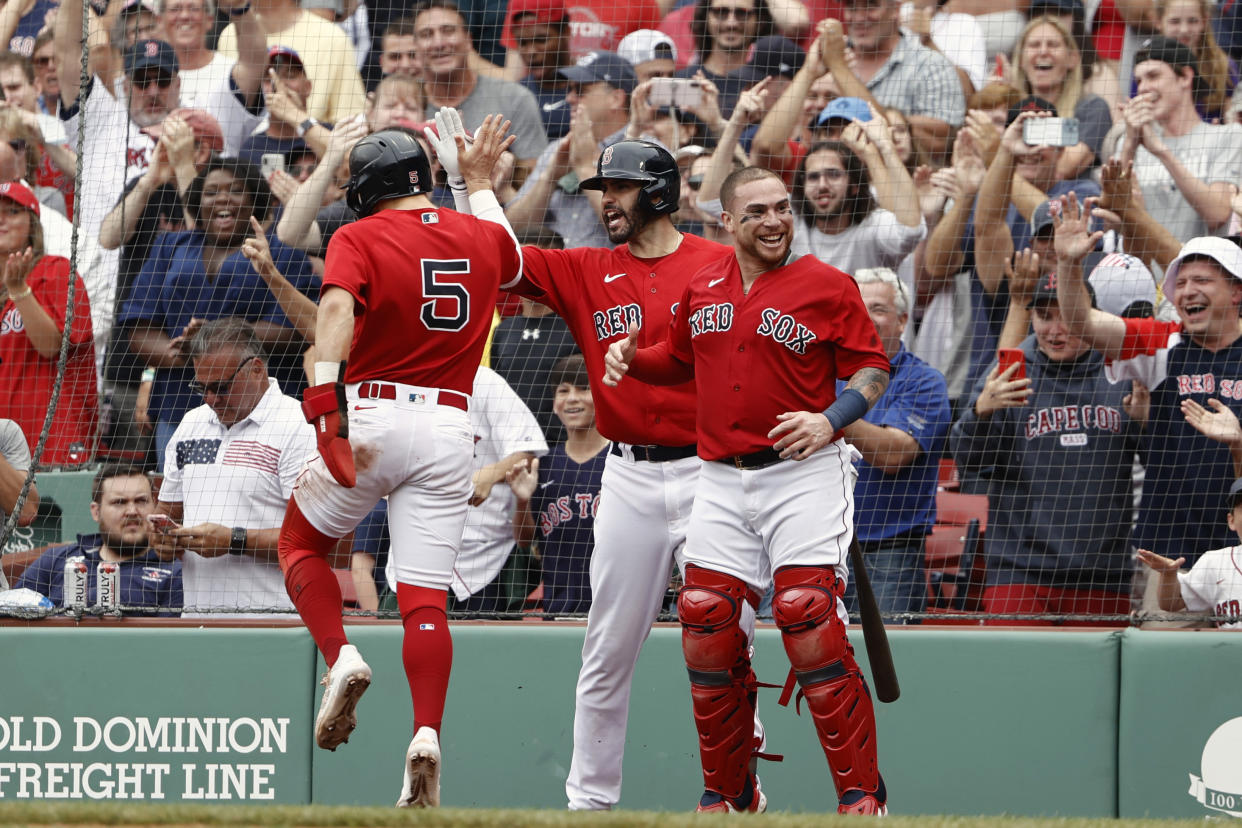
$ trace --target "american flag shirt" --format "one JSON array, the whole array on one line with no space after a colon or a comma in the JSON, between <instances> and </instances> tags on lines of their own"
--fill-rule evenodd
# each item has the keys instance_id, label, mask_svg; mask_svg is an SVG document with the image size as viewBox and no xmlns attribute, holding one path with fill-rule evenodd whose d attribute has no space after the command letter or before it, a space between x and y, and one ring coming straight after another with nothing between
<instances>
[{"instance_id":1,"label":"american flag shirt","mask_svg":"<svg viewBox=\"0 0 1242 828\"><path fill-rule=\"evenodd\" d=\"M227 429L206 403L188 412L170 439L165 457L164 477L159 496L160 501L183 504L183 526L213 523L252 530L280 527L295 481L305 462L317 452L313 429L304 419L297 399L282 394L275 379L269 379L269 388L249 415ZM208 559L189 551L182 561L186 615L193 609L226 608L241 612L277 607L292 610L278 563L229 554Z\"/></svg>"}]
</instances>

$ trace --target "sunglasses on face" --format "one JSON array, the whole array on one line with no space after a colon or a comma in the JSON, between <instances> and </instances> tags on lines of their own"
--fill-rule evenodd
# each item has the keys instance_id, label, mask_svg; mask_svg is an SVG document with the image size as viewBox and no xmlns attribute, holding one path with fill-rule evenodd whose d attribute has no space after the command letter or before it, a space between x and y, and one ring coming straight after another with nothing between
<instances>
[{"instance_id":1,"label":"sunglasses on face","mask_svg":"<svg viewBox=\"0 0 1242 828\"><path fill-rule=\"evenodd\" d=\"M697 192L699 191L703 183L704 179L704 175L692 175L687 180L687 185L692 191Z\"/></svg>"},{"instance_id":2,"label":"sunglasses on face","mask_svg":"<svg viewBox=\"0 0 1242 828\"><path fill-rule=\"evenodd\" d=\"M193 381L186 384L190 391L205 397L208 393L217 396L221 396L227 393L243 368L257 357L252 356L245 358L229 378L221 382L205 383Z\"/></svg>"},{"instance_id":3,"label":"sunglasses on face","mask_svg":"<svg viewBox=\"0 0 1242 828\"><path fill-rule=\"evenodd\" d=\"M7 140L8 146L16 153L20 153L25 151L27 147L26 139L18 138Z\"/></svg>"}]
</instances>

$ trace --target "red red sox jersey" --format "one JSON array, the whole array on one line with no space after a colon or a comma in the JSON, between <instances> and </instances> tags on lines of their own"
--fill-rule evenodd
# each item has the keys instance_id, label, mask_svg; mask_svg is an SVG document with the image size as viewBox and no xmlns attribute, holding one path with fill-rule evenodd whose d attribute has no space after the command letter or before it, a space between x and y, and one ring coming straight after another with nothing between
<instances>
[{"instance_id":1,"label":"red red sox jersey","mask_svg":"<svg viewBox=\"0 0 1242 828\"><path fill-rule=\"evenodd\" d=\"M377 380L448 389L470 396L490 325L499 286L509 287L520 275L521 260L518 247L503 226L450 210L383 210L337 230L328 247L323 285L347 289L358 303L345 383Z\"/></svg>"},{"instance_id":2,"label":"red red sox jersey","mask_svg":"<svg viewBox=\"0 0 1242 828\"><path fill-rule=\"evenodd\" d=\"M57 408L41 462L50 465L84 462L94 441L98 411L94 344L90 305L83 281L70 271L70 261L61 257L45 255L36 262L26 281L34 296L60 329L64 328L70 277L76 282L73 320L70 329L70 347ZM10 298L0 304L0 412L20 425L33 452L41 431L57 375L58 356L49 358L39 355L26 333L22 315ZM75 443L82 445L77 451L72 448Z\"/></svg>"},{"instance_id":3,"label":"red red sox jersey","mask_svg":"<svg viewBox=\"0 0 1242 828\"><path fill-rule=\"evenodd\" d=\"M600 248L579 248L562 251L523 247L523 278L514 291L549 305L566 321L584 356L589 373L598 431L611 440L643 445L683 446L695 443L695 400L693 383L662 387L631 383L617 389L603 385L604 357L611 341L625 337L632 322L640 325L639 346L654 344L664 339L673 313L691 275L709 263L732 257L732 248L685 234L678 249L665 257L646 259L634 256L626 244L611 250Z\"/></svg>"},{"instance_id":4,"label":"red red sox jersey","mask_svg":"<svg viewBox=\"0 0 1242 828\"><path fill-rule=\"evenodd\" d=\"M869 366L888 372L890 364L852 277L808 255L760 276L745 293L737 260L731 256L699 271L688 283L664 344L638 351L628 375L640 380L665 381L691 369L696 377L698 415L697 438L699 456L708 461L770 448L774 442L768 435L782 412L825 411L835 399L835 382Z\"/></svg>"}]
</instances>

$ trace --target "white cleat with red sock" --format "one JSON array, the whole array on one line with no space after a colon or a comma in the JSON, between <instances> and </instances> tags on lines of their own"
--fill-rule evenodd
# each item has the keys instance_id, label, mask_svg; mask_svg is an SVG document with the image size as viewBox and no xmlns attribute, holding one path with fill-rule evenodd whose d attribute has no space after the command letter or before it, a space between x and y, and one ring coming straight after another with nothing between
<instances>
[{"instance_id":1,"label":"white cleat with red sock","mask_svg":"<svg viewBox=\"0 0 1242 828\"><path fill-rule=\"evenodd\" d=\"M407 750L402 793L396 807L440 807L440 770L441 756L438 736L432 728L424 726L417 731Z\"/></svg>"},{"instance_id":2,"label":"white cleat with red sock","mask_svg":"<svg viewBox=\"0 0 1242 828\"><path fill-rule=\"evenodd\" d=\"M371 682L372 672L355 647L347 644L342 647L335 663L324 676L321 682L326 687L315 722L315 737L319 747L333 751L341 744L346 743L356 724L355 709L358 701Z\"/></svg>"}]
</instances>

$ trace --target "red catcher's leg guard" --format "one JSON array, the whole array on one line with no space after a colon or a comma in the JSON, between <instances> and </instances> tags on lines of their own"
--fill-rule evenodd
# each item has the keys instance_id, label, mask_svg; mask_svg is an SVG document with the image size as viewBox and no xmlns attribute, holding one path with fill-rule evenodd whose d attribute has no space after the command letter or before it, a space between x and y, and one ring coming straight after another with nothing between
<instances>
[{"instance_id":1,"label":"red catcher's leg guard","mask_svg":"<svg viewBox=\"0 0 1242 828\"><path fill-rule=\"evenodd\" d=\"M693 710L700 743L700 753L705 789L735 800L744 793L754 738L753 672L750 667L746 635L739 626L743 600L757 605L758 597L745 583L732 576L689 564L686 569L685 582L678 598L678 613L683 630L682 643L690 679Z\"/></svg>"},{"instance_id":2,"label":"red catcher's leg guard","mask_svg":"<svg viewBox=\"0 0 1242 828\"><path fill-rule=\"evenodd\" d=\"M342 596L336 576L329 565L326 557L337 541L318 531L307 520L291 497L278 541L279 562L284 572L287 592L324 657L329 668L335 664L341 647L348 643L342 623Z\"/></svg>"},{"instance_id":3,"label":"red catcher's leg guard","mask_svg":"<svg viewBox=\"0 0 1242 828\"><path fill-rule=\"evenodd\" d=\"M774 617L782 632L783 643L812 716L820 742L828 760L839 799L848 790L861 790L872 794L881 790L876 754L876 728L872 701L850 647L844 626L835 609L844 589L832 567L783 567L775 573Z\"/></svg>"}]
</instances>

